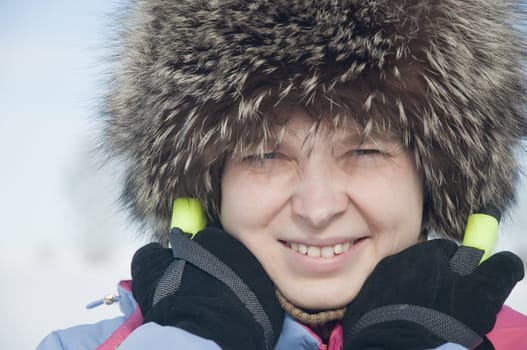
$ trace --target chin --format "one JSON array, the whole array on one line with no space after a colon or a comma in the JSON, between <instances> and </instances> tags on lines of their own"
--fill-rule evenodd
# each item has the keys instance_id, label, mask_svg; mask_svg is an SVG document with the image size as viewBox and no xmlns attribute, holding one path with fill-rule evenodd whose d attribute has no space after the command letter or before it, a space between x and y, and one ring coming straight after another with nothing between
<instances>
[{"instance_id":1,"label":"chin","mask_svg":"<svg viewBox=\"0 0 527 350\"><path fill-rule=\"evenodd\" d=\"M334 293L334 289L326 288L324 292L316 293L310 293L305 291L301 291L298 293L290 294L283 291L281 292L289 302L298 307L305 310L320 310L318 311L338 309L343 307L350 303L353 300L357 293L350 293L349 289L346 293Z\"/></svg>"}]
</instances>

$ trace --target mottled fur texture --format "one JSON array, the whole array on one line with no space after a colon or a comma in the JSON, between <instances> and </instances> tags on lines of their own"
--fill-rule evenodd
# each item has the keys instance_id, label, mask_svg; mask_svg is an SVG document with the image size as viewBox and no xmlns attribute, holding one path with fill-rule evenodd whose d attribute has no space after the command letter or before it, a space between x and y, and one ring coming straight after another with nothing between
<instances>
[{"instance_id":1,"label":"mottled fur texture","mask_svg":"<svg viewBox=\"0 0 527 350\"><path fill-rule=\"evenodd\" d=\"M122 197L134 215L157 240L164 241L171 216L171 202L178 196L198 197L205 206L210 220L218 222L221 172L225 157L250 149L259 150L273 139L273 125L285 121L274 112L277 105L296 105L304 107L318 120L329 120L336 126L348 119L357 120L366 135L371 130L396 132L413 154L424 179L426 198L423 227L445 237L460 239L468 214L489 203L504 211L514 202L521 139L527 136L526 107L525 42L517 26L520 15L515 2L502 0L371 0L367 1L307 0L244 1L228 0L140 0L131 3L123 13L109 90L104 108L105 142L111 155L125 160L127 178Z\"/></svg>"}]
</instances>

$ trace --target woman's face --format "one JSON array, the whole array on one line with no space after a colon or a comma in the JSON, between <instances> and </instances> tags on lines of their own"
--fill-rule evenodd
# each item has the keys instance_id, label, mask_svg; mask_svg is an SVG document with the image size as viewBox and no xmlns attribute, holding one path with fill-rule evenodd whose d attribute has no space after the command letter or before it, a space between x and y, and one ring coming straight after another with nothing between
<instances>
[{"instance_id":1,"label":"woman's face","mask_svg":"<svg viewBox=\"0 0 527 350\"><path fill-rule=\"evenodd\" d=\"M423 202L421 179L410 155L396 139L390 137L361 140L353 128L329 131L322 126L316 133L310 132L314 122L302 111L295 110L288 121L284 135L278 146L262 157L247 154L242 160L230 159L226 162L221 183L221 219L224 229L242 242L257 258L283 295L293 304L306 309L333 309L347 304L356 296L366 279L380 260L417 242L421 225Z\"/></svg>"}]
</instances>

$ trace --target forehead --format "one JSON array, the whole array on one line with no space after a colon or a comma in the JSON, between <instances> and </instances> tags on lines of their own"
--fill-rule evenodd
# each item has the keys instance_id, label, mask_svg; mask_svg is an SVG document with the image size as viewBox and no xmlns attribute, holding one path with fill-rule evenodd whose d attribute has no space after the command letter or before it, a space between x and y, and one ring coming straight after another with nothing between
<instances>
[{"instance_id":1,"label":"forehead","mask_svg":"<svg viewBox=\"0 0 527 350\"><path fill-rule=\"evenodd\" d=\"M400 139L397 134L389 130L371 130L367 131L362 127L353 119L346 119L342 123L337 125L329 123L326 118L318 121L310 118L302 110L296 110L290 117L285 125L276 127L280 132L279 137L276 141L276 145L295 145L310 153L316 148L328 146L333 150L343 147L356 147L363 144L383 146L401 144Z\"/></svg>"},{"instance_id":2,"label":"forehead","mask_svg":"<svg viewBox=\"0 0 527 350\"><path fill-rule=\"evenodd\" d=\"M331 142L345 142L349 141L358 142L362 142L368 139L395 140L400 139L397 132L390 128L380 125L369 123L365 125L361 125L357 119L348 114L343 114L327 112L323 114L315 114L308 109L300 107L294 107L290 108L280 108L275 112L282 116L279 117L280 123L276 123L272 126L274 141L280 142L287 138L307 142L314 139L321 139Z\"/></svg>"},{"instance_id":3,"label":"forehead","mask_svg":"<svg viewBox=\"0 0 527 350\"><path fill-rule=\"evenodd\" d=\"M264 153L283 144L296 144L310 152L317 142L327 142L334 145L343 144L359 144L369 140L384 140L397 141L401 138L392 130L371 125L360 125L356 118L348 114L327 112L321 113L301 106L281 106L268 111L256 133L243 133L237 141L233 151L234 155L244 155L248 153Z\"/></svg>"},{"instance_id":4,"label":"forehead","mask_svg":"<svg viewBox=\"0 0 527 350\"><path fill-rule=\"evenodd\" d=\"M310 147L309 145L318 141L334 143L338 143L350 141L359 142L364 138L364 134L362 130L356 122L352 120L347 120L346 122L339 125L332 124L330 119L317 119L312 117L303 109L298 108L293 110L287 111L288 115L286 123L281 125L273 125L275 139L273 141L278 144L287 143L302 144L300 145Z\"/></svg>"}]
</instances>

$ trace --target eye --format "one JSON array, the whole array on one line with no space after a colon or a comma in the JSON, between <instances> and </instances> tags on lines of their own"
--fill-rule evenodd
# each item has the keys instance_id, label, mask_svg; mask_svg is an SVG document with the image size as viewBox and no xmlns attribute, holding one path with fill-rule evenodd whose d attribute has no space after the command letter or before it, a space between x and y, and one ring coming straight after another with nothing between
<instances>
[{"instance_id":1,"label":"eye","mask_svg":"<svg viewBox=\"0 0 527 350\"><path fill-rule=\"evenodd\" d=\"M245 156L239 161L239 165L248 168L257 169L261 170L266 169L266 170L283 168L288 162L289 158L282 153L274 151L261 154L253 154Z\"/></svg>"},{"instance_id":2,"label":"eye","mask_svg":"<svg viewBox=\"0 0 527 350\"><path fill-rule=\"evenodd\" d=\"M262 155L262 158L265 159L275 159L279 157L279 153L275 152L268 152L270 153L266 153Z\"/></svg>"},{"instance_id":3,"label":"eye","mask_svg":"<svg viewBox=\"0 0 527 350\"><path fill-rule=\"evenodd\" d=\"M350 169L365 169L376 168L386 163L390 156L387 152L382 149L378 148L358 148L347 151L342 158L342 159L346 165Z\"/></svg>"},{"instance_id":4,"label":"eye","mask_svg":"<svg viewBox=\"0 0 527 350\"><path fill-rule=\"evenodd\" d=\"M381 156L379 155L385 156L386 154L383 150L379 149L364 149L360 148L358 149L354 149L348 152L347 152L346 156L360 157L371 156Z\"/></svg>"},{"instance_id":5,"label":"eye","mask_svg":"<svg viewBox=\"0 0 527 350\"><path fill-rule=\"evenodd\" d=\"M260 154L256 154L245 156L240 160L243 162L249 162L247 163L254 162L261 162L266 160L270 160L278 158L278 153L276 152L267 152L269 153Z\"/></svg>"}]
</instances>

